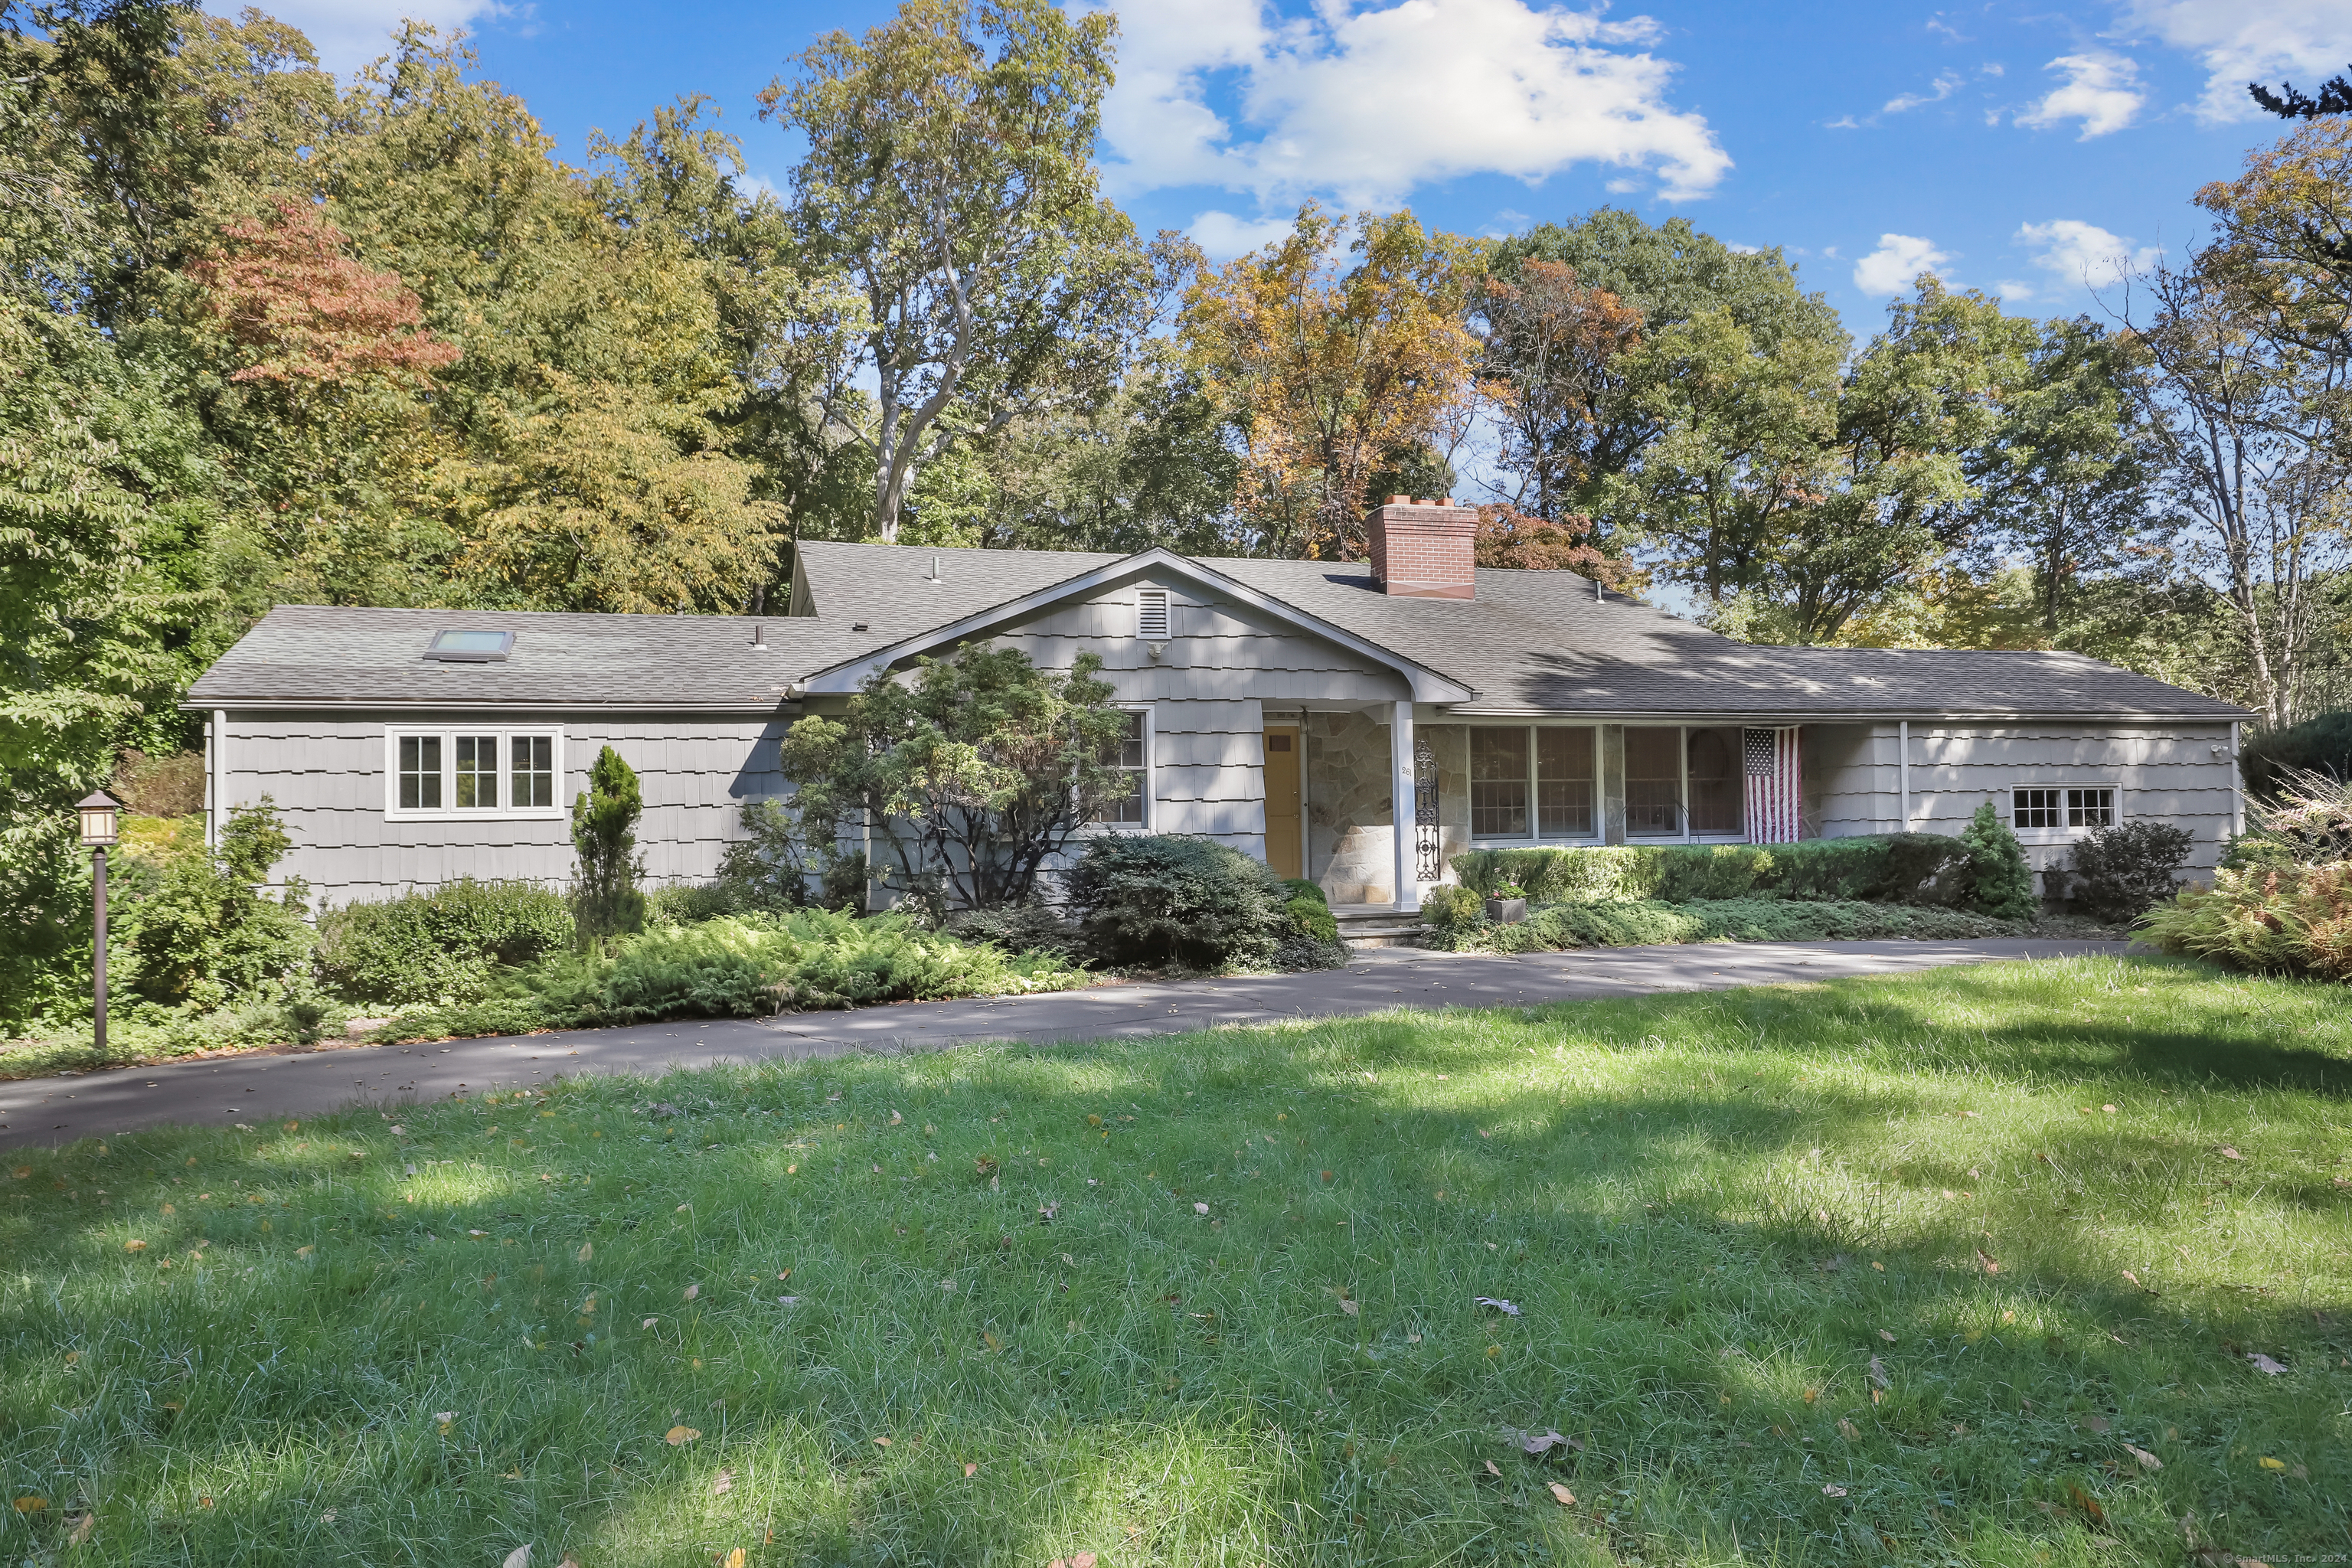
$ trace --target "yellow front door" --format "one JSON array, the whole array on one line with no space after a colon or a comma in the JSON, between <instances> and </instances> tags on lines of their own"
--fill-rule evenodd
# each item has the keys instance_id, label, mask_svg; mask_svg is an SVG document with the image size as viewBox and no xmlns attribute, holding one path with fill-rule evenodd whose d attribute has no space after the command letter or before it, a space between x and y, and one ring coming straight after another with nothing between
<instances>
[{"instance_id":1,"label":"yellow front door","mask_svg":"<svg viewBox=\"0 0 2352 1568\"><path fill-rule=\"evenodd\" d=\"M1302 765L1302 738L1298 726L1272 726L1264 731L1266 864L1285 879L1303 877Z\"/></svg>"}]
</instances>

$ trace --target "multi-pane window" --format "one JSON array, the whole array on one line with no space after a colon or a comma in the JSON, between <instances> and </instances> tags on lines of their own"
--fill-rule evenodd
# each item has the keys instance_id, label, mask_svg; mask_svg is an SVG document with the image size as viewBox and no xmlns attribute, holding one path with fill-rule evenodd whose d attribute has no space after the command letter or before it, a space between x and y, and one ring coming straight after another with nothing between
<instances>
[{"instance_id":1,"label":"multi-pane window","mask_svg":"<svg viewBox=\"0 0 2352 1568\"><path fill-rule=\"evenodd\" d=\"M1675 837L1682 835L1683 738L1680 728L1629 727L1624 731L1627 835L1642 837Z\"/></svg>"},{"instance_id":2,"label":"multi-pane window","mask_svg":"<svg viewBox=\"0 0 2352 1568\"><path fill-rule=\"evenodd\" d=\"M1737 730L1694 730L1688 735L1686 758L1690 829L1695 834L1737 834L1742 830L1745 783L1740 733Z\"/></svg>"},{"instance_id":3,"label":"multi-pane window","mask_svg":"<svg viewBox=\"0 0 2352 1568\"><path fill-rule=\"evenodd\" d=\"M2012 826L2019 829L2059 827L2062 824L2062 791L2055 788L2019 788L2012 791Z\"/></svg>"},{"instance_id":4,"label":"multi-pane window","mask_svg":"<svg viewBox=\"0 0 2352 1568\"><path fill-rule=\"evenodd\" d=\"M2095 828L2113 826L2115 820L2114 799L2115 792L2112 788L2068 788L2066 793L2067 826Z\"/></svg>"},{"instance_id":5,"label":"multi-pane window","mask_svg":"<svg viewBox=\"0 0 2352 1568\"><path fill-rule=\"evenodd\" d=\"M1148 715L1140 710L1124 712L1125 729L1117 743L1111 763L1126 779L1126 792L1106 805L1094 820L1107 825L1141 826L1149 826L1150 778Z\"/></svg>"},{"instance_id":6,"label":"multi-pane window","mask_svg":"<svg viewBox=\"0 0 2352 1568\"><path fill-rule=\"evenodd\" d=\"M455 739L455 806L459 810L495 809L499 802L499 736L457 735Z\"/></svg>"},{"instance_id":7,"label":"multi-pane window","mask_svg":"<svg viewBox=\"0 0 2352 1568\"><path fill-rule=\"evenodd\" d=\"M1479 726L1471 728L1469 790L1474 837L1582 837L1593 835L1595 820L1594 732L1591 728L1551 726Z\"/></svg>"},{"instance_id":8,"label":"multi-pane window","mask_svg":"<svg viewBox=\"0 0 2352 1568\"><path fill-rule=\"evenodd\" d=\"M1594 831L1594 731L1590 728L1539 727L1536 730L1538 825L1542 837L1591 837Z\"/></svg>"},{"instance_id":9,"label":"multi-pane window","mask_svg":"<svg viewBox=\"0 0 2352 1568\"><path fill-rule=\"evenodd\" d=\"M509 803L517 808L550 807L556 804L552 736L543 735L510 735L510 774Z\"/></svg>"},{"instance_id":10,"label":"multi-pane window","mask_svg":"<svg viewBox=\"0 0 2352 1568\"><path fill-rule=\"evenodd\" d=\"M2032 787L2012 789L2012 826L2019 829L2100 828L2116 825L2116 790L2112 787Z\"/></svg>"},{"instance_id":11,"label":"multi-pane window","mask_svg":"<svg viewBox=\"0 0 2352 1568\"><path fill-rule=\"evenodd\" d=\"M385 807L394 814L446 815L559 815L562 752L562 732L554 730L500 730L429 731L394 730L387 735L389 785Z\"/></svg>"},{"instance_id":12,"label":"multi-pane window","mask_svg":"<svg viewBox=\"0 0 2352 1568\"><path fill-rule=\"evenodd\" d=\"M1527 837L1529 780L1529 730L1523 727L1475 727L1471 731L1470 792L1473 837Z\"/></svg>"},{"instance_id":13,"label":"multi-pane window","mask_svg":"<svg viewBox=\"0 0 2352 1568\"><path fill-rule=\"evenodd\" d=\"M398 738L398 803L403 810L436 810L442 807L442 742L439 736L407 736Z\"/></svg>"}]
</instances>

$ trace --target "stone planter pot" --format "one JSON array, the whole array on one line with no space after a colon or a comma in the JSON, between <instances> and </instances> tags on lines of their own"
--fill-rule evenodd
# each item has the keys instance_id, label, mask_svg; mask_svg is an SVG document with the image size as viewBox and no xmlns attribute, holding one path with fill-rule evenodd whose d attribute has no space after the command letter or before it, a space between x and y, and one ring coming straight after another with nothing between
<instances>
[{"instance_id":1,"label":"stone planter pot","mask_svg":"<svg viewBox=\"0 0 2352 1568\"><path fill-rule=\"evenodd\" d=\"M1528 900L1523 898L1509 899L1487 898L1485 906L1486 917L1491 923L1513 924L1524 922L1528 915Z\"/></svg>"}]
</instances>

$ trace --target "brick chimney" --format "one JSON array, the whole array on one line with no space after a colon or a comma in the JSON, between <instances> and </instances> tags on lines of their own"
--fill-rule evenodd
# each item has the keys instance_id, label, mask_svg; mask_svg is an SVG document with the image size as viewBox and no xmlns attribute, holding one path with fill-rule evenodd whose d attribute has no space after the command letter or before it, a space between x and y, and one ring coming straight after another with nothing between
<instances>
[{"instance_id":1,"label":"brick chimney","mask_svg":"<svg viewBox=\"0 0 2352 1568\"><path fill-rule=\"evenodd\" d=\"M1440 501L1393 496L1370 517L1369 530L1371 571L1374 581L1390 595L1459 599L1475 597L1474 542L1478 515L1474 508L1457 507L1451 497Z\"/></svg>"}]
</instances>

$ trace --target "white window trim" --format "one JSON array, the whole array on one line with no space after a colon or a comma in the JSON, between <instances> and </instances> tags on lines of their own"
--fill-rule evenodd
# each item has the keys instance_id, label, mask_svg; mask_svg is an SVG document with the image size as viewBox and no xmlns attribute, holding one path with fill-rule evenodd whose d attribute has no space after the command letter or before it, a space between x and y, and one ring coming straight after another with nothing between
<instances>
[{"instance_id":1,"label":"white window trim","mask_svg":"<svg viewBox=\"0 0 2352 1568\"><path fill-rule=\"evenodd\" d=\"M2121 782L2077 777L2053 781L2041 780L2016 781L2003 787L1995 803L2002 819L2023 845L2046 846L2071 844L2095 830L2061 825L2050 827L2021 827L2016 826L2014 793L2019 790L2054 790L2060 792L2060 814L2065 811L2064 792L2070 789L2097 789L2110 791L2114 799L2112 824L2120 826L2128 817L2126 792Z\"/></svg>"},{"instance_id":2,"label":"white window trim","mask_svg":"<svg viewBox=\"0 0 2352 1568\"><path fill-rule=\"evenodd\" d=\"M568 819L569 808L562 800L566 776L566 731L561 725L450 724L395 725L386 727L384 748L384 819L415 822L556 820ZM461 736L497 735L501 765L500 796L502 803L511 792L509 741L515 736L551 738L557 803L550 807L517 808L504 805L494 808L403 808L399 804L399 740L407 737L433 737L442 741L442 793L445 802L455 799L456 738Z\"/></svg>"},{"instance_id":3,"label":"white window trim","mask_svg":"<svg viewBox=\"0 0 2352 1568\"><path fill-rule=\"evenodd\" d=\"M1143 720L1142 731L1143 818L1140 823L1122 823L1093 821L1082 825L1081 834L1101 833L1147 835L1156 831L1157 811L1156 775L1156 721L1153 705L1146 703L1115 703L1110 705L1116 711L1141 713Z\"/></svg>"},{"instance_id":4,"label":"white window trim","mask_svg":"<svg viewBox=\"0 0 2352 1568\"><path fill-rule=\"evenodd\" d=\"M1518 729L1529 731L1549 728L1573 728L1591 731L1593 739L1593 832L1583 835L1539 835L1537 770L1538 748L1530 732L1528 752L1528 833L1518 836L1471 836L1473 848L1504 848L1591 847L1604 842L1606 803L1602 786L1601 725L1596 722L1562 720L1543 720L1511 723L1473 723L1467 729ZM1466 803L1473 780L1465 772L1464 787Z\"/></svg>"}]
</instances>

